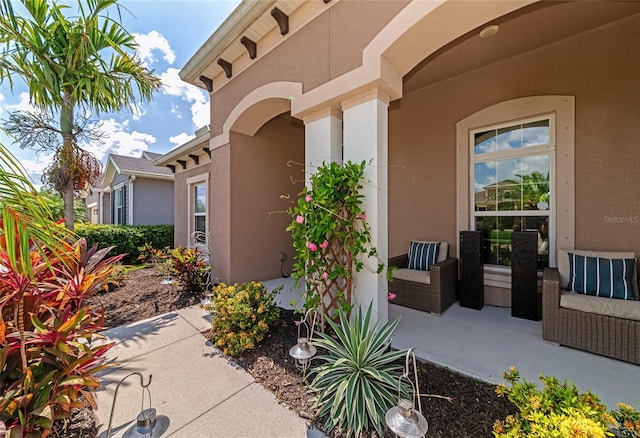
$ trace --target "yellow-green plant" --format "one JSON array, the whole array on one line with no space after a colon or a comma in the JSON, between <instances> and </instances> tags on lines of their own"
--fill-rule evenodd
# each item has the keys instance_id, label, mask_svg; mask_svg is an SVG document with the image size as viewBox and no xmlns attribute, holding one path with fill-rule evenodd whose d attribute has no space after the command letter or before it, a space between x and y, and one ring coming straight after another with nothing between
<instances>
[{"instance_id":1,"label":"yellow-green plant","mask_svg":"<svg viewBox=\"0 0 640 438\"><path fill-rule=\"evenodd\" d=\"M265 336L276 323L279 317L279 309L274 303L275 296L281 287L270 292L261 282L250 282L232 285L220 284L212 290L211 303L202 306L213 315L210 338L214 344L222 349L225 354L235 356L246 350L254 348Z\"/></svg>"},{"instance_id":2,"label":"yellow-green plant","mask_svg":"<svg viewBox=\"0 0 640 438\"><path fill-rule=\"evenodd\" d=\"M556 377L540 375L540 379L545 386L540 391L535 384L521 377L516 368L512 367L502 375L510 385L500 384L496 389L497 396L506 396L518 409L518 413L507 417L504 421L495 421L492 432L496 438L602 438L613 435L607 426L614 421L596 395L588 391L581 394L571 381L560 383Z\"/></svg>"},{"instance_id":3,"label":"yellow-green plant","mask_svg":"<svg viewBox=\"0 0 640 438\"><path fill-rule=\"evenodd\" d=\"M334 429L349 436L359 437L361 433L373 429L382 437L385 427L384 413L397 403L399 379L402 371L397 361L407 355L407 350L390 350L392 335L399 322L399 318L380 326L371 320L371 305L363 318L360 308L349 322L344 311L339 310L340 325L330 319L327 320L336 337L321 332L314 343L328 352L317 358L324 363L312 369L313 380L309 387L315 394L315 405L320 408L319 416L327 416L326 430L332 433ZM407 393L407 389L402 386L403 395Z\"/></svg>"},{"instance_id":4,"label":"yellow-green plant","mask_svg":"<svg viewBox=\"0 0 640 438\"><path fill-rule=\"evenodd\" d=\"M616 410L611 411L611 414L616 421L616 427L620 437L623 438L640 438L640 412L639 412L631 406L623 403L619 403Z\"/></svg>"}]
</instances>

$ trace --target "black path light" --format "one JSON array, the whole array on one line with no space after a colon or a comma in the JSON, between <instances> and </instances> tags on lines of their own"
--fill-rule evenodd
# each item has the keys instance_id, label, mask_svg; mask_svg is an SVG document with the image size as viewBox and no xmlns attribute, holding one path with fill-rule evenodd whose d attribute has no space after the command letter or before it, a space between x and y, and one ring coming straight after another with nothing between
<instances>
[{"instance_id":1,"label":"black path light","mask_svg":"<svg viewBox=\"0 0 640 438\"><path fill-rule=\"evenodd\" d=\"M120 380L115 390L106 437L107 438L111 437L112 422L119 388L122 383L128 378L134 375L139 376L142 389L142 395L141 410L136 419L136 424L127 430L122 436L122 438L155 438L159 437L166 432L169 426L170 422L169 418L165 416L157 416L156 409L151 407L151 395L149 389L151 383L152 375L149 375L149 380L145 386L142 374L138 372L133 372ZM145 390L149 399L149 406L146 410L144 407L145 397Z\"/></svg>"},{"instance_id":2,"label":"black path light","mask_svg":"<svg viewBox=\"0 0 640 438\"><path fill-rule=\"evenodd\" d=\"M406 438L418 438L422 437L427 433L428 427L428 422L422 414L417 370L415 354L412 349L409 349L406 356L405 367L403 373L398 380L398 405L391 408L385 415L386 422L391 431L399 437ZM401 383L403 379L409 382L412 387L412 400L408 400L401 398ZM409 378L410 368L410 357L413 362L414 376L413 381ZM415 408L417 398L418 409Z\"/></svg>"},{"instance_id":3,"label":"black path light","mask_svg":"<svg viewBox=\"0 0 640 438\"><path fill-rule=\"evenodd\" d=\"M306 374L311 362L311 360L317 352L316 347L311 343L313 336L313 329L316 323L316 313L314 309L309 309L297 325L298 327L297 340L297 344L292 347L289 351L289 355L295 359L296 368L302 371L303 375L303 381L305 380ZM301 336L301 329L302 327L306 328L306 337ZM308 322L312 313L313 317L310 327Z\"/></svg>"}]
</instances>

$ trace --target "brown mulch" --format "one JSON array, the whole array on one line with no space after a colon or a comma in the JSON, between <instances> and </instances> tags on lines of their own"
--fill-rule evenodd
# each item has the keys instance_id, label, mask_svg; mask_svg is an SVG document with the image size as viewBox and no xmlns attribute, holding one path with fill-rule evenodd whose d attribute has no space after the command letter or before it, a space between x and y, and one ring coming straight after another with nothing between
<instances>
[{"instance_id":1,"label":"brown mulch","mask_svg":"<svg viewBox=\"0 0 640 438\"><path fill-rule=\"evenodd\" d=\"M429 423L428 437L491 437L493 422L515 412L515 408L506 400L495 396L495 386L429 363L419 362L420 393L449 397L451 401L437 397L423 397L422 409ZM322 428L322 419L315 419L316 411L293 361L288 354L289 348L296 343L297 329L293 321L300 317L289 310L281 310L281 323L256 349L246 352L233 360L245 369L268 390L272 391L278 400L318 427ZM138 321L184 307L199 303L202 297L181 291L177 285L161 285L162 275L158 267L149 267L128 272L123 278L118 288L109 292L101 293L89 300L90 304L103 306L105 310L105 325L110 328ZM70 437L85 438L93 435L72 430L73 420L65 425L65 432L51 435L55 437ZM81 414L78 422L86 421Z\"/></svg>"}]
</instances>

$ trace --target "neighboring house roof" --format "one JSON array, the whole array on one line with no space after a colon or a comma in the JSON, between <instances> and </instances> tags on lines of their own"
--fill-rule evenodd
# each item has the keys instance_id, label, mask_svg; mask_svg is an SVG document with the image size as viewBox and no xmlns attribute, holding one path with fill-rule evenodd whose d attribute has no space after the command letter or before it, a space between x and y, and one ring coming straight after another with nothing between
<instances>
[{"instance_id":1,"label":"neighboring house roof","mask_svg":"<svg viewBox=\"0 0 640 438\"><path fill-rule=\"evenodd\" d=\"M132 175L149 178L160 179L174 179L173 174L169 168L154 165L152 160L162 155L150 152L144 152L141 157L134 157L112 154L109 155L106 166L103 184L107 185L111 184L116 174L127 175Z\"/></svg>"},{"instance_id":2,"label":"neighboring house roof","mask_svg":"<svg viewBox=\"0 0 640 438\"><path fill-rule=\"evenodd\" d=\"M162 154L148 151L144 151L142 154L142 158L146 158L152 161L153 161L162 156Z\"/></svg>"}]
</instances>

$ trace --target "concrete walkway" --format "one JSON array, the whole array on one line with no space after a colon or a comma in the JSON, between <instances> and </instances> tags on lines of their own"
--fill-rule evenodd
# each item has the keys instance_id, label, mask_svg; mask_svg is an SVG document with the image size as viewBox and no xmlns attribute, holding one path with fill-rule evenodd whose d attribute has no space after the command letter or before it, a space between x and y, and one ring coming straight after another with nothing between
<instances>
[{"instance_id":1,"label":"concrete walkway","mask_svg":"<svg viewBox=\"0 0 640 438\"><path fill-rule=\"evenodd\" d=\"M151 404L157 411L159 427L167 427L161 437L287 437L298 438L307 436L307 425L303 419L276 400L272 393L265 389L246 372L222 356L202 334L211 327L208 313L196 306L183 309L126 326L105 331L106 336L117 343L107 354L109 360L116 365L100 374L104 386L97 394L100 437L106 436L115 388L121 379L132 372L143 373L145 385L150 374L154 375L150 387ZM135 419L142 408L142 390L139 376L130 376L119 388L110 436L121 437L135 425ZM146 397L144 407L149 408L149 401Z\"/></svg>"}]
</instances>

